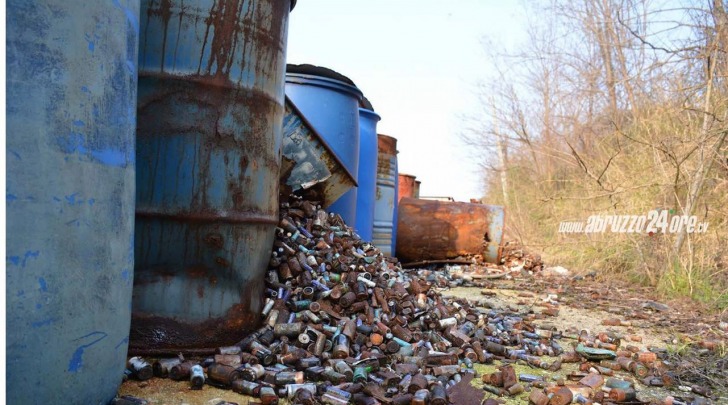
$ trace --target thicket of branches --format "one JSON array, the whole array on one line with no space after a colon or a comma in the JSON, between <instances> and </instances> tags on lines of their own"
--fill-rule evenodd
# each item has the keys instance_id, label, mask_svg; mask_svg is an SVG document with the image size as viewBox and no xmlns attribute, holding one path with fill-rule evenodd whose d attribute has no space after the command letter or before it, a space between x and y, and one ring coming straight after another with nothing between
<instances>
[{"instance_id":1,"label":"thicket of branches","mask_svg":"<svg viewBox=\"0 0 728 405\"><path fill-rule=\"evenodd\" d=\"M547 258L582 270L598 270L602 276L619 276L657 287L663 293L689 295L722 308L728 307L728 226L728 161L726 135L728 131L728 16L722 0L678 1L620 0L566 0L525 4L532 20L527 42L517 49L500 49L487 43L493 68L498 73L480 87L483 111L465 138L480 159L484 173L486 201L507 206L509 236L544 252ZM656 208L675 210L674 215L693 215L709 223L708 233L643 234L611 233L572 235L558 233L560 221L582 221L592 214L643 215Z\"/></svg>"}]
</instances>

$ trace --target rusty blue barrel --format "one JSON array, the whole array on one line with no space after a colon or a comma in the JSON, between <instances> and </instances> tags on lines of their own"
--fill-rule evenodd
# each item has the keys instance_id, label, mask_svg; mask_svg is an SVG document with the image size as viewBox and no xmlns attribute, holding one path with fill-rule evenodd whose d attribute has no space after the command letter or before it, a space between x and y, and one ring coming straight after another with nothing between
<instances>
[{"instance_id":1,"label":"rusty blue barrel","mask_svg":"<svg viewBox=\"0 0 728 405\"><path fill-rule=\"evenodd\" d=\"M138 30L139 1L92 2L77 0L50 0L42 1L12 0L7 2L7 184L6 329L7 402L17 404L106 404L115 396L125 367L129 329L133 274L134 178L134 131L136 112Z\"/></svg>"},{"instance_id":2,"label":"rusty blue barrel","mask_svg":"<svg viewBox=\"0 0 728 405\"><path fill-rule=\"evenodd\" d=\"M141 354L187 349L203 349L236 342L259 324L264 288L264 278L278 217L278 201L287 29L291 2L278 0L144 0L141 4L137 146L137 180L134 291L130 351Z\"/></svg>"},{"instance_id":3,"label":"rusty blue barrel","mask_svg":"<svg viewBox=\"0 0 728 405\"><path fill-rule=\"evenodd\" d=\"M326 142L358 182L360 133L359 126L359 104L362 98L362 93L349 78L329 69L310 65L289 65L287 69L285 90L287 95ZM353 188L328 207L329 211L340 214L348 225L354 226L356 222L357 189Z\"/></svg>"},{"instance_id":4,"label":"rusty blue barrel","mask_svg":"<svg viewBox=\"0 0 728 405\"><path fill-rule=\"evenodd\" d=\"M381 117L373 111L368 109L359 108L360 144L359 163L355 229L364 241L372 241L376 187L378 156L377 136L376 127Z\"/></svg>"},{"instance_id":5,"label":"rusty blue barrel","mask_svg":"<svg viewBox=\"0 0 728 405\"><path fill-rule=\"evenodd\" d=\"M372 241L386 256L392 256L395 251L395 225L397 206L397 181L398 177L396 139L390 136L379 134L377 138L378 144L378 156L374 216Z\"/></svg>"}]
</instances>

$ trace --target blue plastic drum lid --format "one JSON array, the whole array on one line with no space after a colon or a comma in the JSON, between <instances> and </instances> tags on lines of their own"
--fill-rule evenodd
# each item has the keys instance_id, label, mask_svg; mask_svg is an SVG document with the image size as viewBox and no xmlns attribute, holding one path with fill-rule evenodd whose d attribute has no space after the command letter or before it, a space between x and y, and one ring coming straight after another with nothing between
<instances>
[{"instance_id":1,"label":"blue plastic drum lid","mask_svg":"<svg viewBox=\"0 0 728 405\"><path fill-rule=\"evenodd\" d=\"M285 90L288 97L293 101L300 111L327 143L353 176L358 177L360 133L359 126L359 103L362 98L362 93L358 88L342 81L320 76L296 73L287 73ZM357 190L352 189L328 207L329 211L340 214L346 223L353 226L356 222L356 212Z\"/></svg>"},{"instance_id":2,"label":"blue plastic drum lid","mask_svg":"<svg viewBox=\"0 0 728 405\"><path fill-rule=\"evenodd\" d=\"M236 343L260 322L264 288L264 278L278 218L278 198L284 104L285 59L290 2L277 0L177 1L144 0L142 4L137 142L137 179L136 266L130 351L151 354L190 348L208 348Z\"/></svg>"},{"instance_id":3,"label":"blue plastic drum lid","mask_svg":"<svg viewBox=\"0 0 728 405\"><path fill-rule=\"evenodd\" d=\"M376 129L377 124L382 118L373 111L367 109L359 108L360 132L360 157L358 179L357 201L356 214L356 224L355 228L358 234L366 241L372 241L376 187L378 153Z\"/></svg>"},{"instance_id":4,"label":"blue plastic drum lid","mask_svg":"<svg viewBox=\"0 0 728 405\"><path fill-rule=\"evenodd\" d=\"M12 0L7 3L7 254L6 258L7 342L7 402L14 404L107 404L116 394L126 362L133 274L134 179L135 173L134 139L139 17L138 1Z\"/></svg>"}]
</instances>

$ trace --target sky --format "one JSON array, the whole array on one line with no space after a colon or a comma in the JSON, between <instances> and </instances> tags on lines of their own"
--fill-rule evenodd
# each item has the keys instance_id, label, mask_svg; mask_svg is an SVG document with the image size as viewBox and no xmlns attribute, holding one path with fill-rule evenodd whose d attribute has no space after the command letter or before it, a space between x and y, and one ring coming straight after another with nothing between
<instances>
[{"instance_id":1,"label":"sky","mask_svg":"<svg viewBox=\"0 0 728 405\"><path fill-rule=\"evenodd\" d=\"M397 138L399 172L416 176L422 182L420 196L449 196L460 202L482 197L484 190L477 164L459 138L469 125L464 118L476 116L478 111L477 84L489 75L483 40L512 46L523 40L525 20L520 3L514 0L366 0L299 0L290 17L288 37L288 63L318 65L332 69L352 79L371 102L375 110L382 118L376 131Z\"/></svg>"}]
</instances>

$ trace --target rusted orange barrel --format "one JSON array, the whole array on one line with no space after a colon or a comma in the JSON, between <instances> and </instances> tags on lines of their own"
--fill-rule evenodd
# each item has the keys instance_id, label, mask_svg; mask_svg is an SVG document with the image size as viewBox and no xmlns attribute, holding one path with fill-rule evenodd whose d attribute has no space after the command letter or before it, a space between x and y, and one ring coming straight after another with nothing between
<instances>
[{"instance_id":1,"label":"rusted orange barrel","mask_svg":"<svg viewBox=\"0 0 728 405\"><path fill-rule=\"evenodd\" d=\"M500 258L505 212L502 206L404 198L399 201L398 214L397 243L396 255L401 262L405 263L429 260L446 260L466 255L481 254L487 262L498 263Z\"/></svg>"},{"instance_id":2,"label":"rusted orange barrel","mask_svg":"<svg viewBox=\"0 0 728 405\"><path fill-rule=\"evenodd\" d=\"M416 176L407 174L399 173L398 176L399 181L398 184L398 202L403 198L414 198Z\"/></svg>"}]
</instances>

